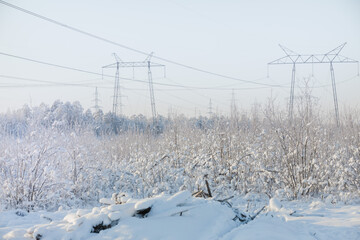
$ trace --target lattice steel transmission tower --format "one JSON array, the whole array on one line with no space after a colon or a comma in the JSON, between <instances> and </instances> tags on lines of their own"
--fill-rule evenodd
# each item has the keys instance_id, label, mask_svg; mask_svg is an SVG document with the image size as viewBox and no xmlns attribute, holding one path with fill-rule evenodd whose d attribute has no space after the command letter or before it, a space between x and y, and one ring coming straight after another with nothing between
<instances>
[{"instance_id":1,"label":"lattice steel transmission tower","mask_svg":"<svg viewBox=\"0 0 360 240\"><path fill-rule=\"evenodd\" d=\"M231 119L232 119L236 118L237 112L237 107L236 102L234 88L232 91L231 105L230 108L230 113Z\"/></svg>"},{"instance_id":2,"label":"lattice steel transmission tower","mask_svg":"<svg viewBox=\"0 0 360 240\"><path fill-rule=\"evenodd\" d=\"M94 100L93 100L95 105L94 105L93 109L94 107L96 113L97 112L99 111L101 107L99 105L100 99L99 101L98 93L98 89L99 88L95 87L95 92L94 96L95 96Z\"/></svg>"},{"instance_id":3,"label":"lattice steel transmission tower","mask_svg":"<svg viewBox=\"0 0 360 240\"><path fill-rule=\"evenodd\" d=\"M290 93L289 110L289 118L292 122L293 114L294 93L296 70L296 64L310 64L329 63L330 65L331 80L332 84L333 96L335 112L335 118L337 126L340 126L338 103L335 78L333 63L358 63L358 76L359 74L359 62L353 59L343 56L339 54L343 48L347 44L343 42L343 44L328 52L324 54L299 54L279 44L280 47L284 52L287 55L283 57L268 63L268 65L287 64L292 64L292 73Z\"/></svg>"},{"instance_id":4,"label":"lattice steel transmission tower","mask_svg":"<svg viewBox=\"0 0 360 240\"><path fill-rule=\"evenodd\" d=\"M208 109L208 113L210 118L213 117L213 111L211 98L210 97Z\"/></svg>"},{"instance_id":5,"label":"lattice steel transmission tower","mask_svg":"<svg viewBox=\"0 0 360 240\"><path fill-rule=\"evenodd\" d=\"M153 123L156 128L157 122L157 115L155 101L153 85L151 68L154 67L162 67L165 69L165 65L160 64L152 62L151 63L151 58L153 54L152 52L144 61L134 62L125 62L121 61L119 57L115 54L117 61L116 63L105 66L106 67L115 67L117 68L116 75L116 79L115 83L114 92L114 96L118 96L114 98L113 111L115 110L118 105L118 101L120 102L121 97L120 92L120 85L116 83L117 82L119 82L119 68L134 68L132 69L146 67L148 70L148 77L150 96ZM118 91L118 94L115 94L116 91ZM165 74L165 70L164 71L164 76Z\"/></svg>"},{"instance_id":6,"label":"lattice steel transmission tower","mask_svg":"<svg viewBox=\"0 0 360 240\"><path fill-rule=\"evenodd\" d=\"M121 94L120 81L119 72L120 64L123 63L121 59L118 57L116 53L113 53L114 59L115 57L116 62L102 67L105 68L116 68L115 78L114 85L114 89L113 104L112 111L114 115L115 116L122 115L122 107Z\"/></svg>"},{"instance_id":7,"label":"lattice steel transmission tower","mask_svg":"<svg viewBox=\"0 0 360 240\"><path fill-rule=\"evenodd\" d=\"M232 126L233 127L237 127L238 125L238 110L236 102L234 88L232 91L232 95L230 109L230 118Z\"/></svg>"}]
</instances>

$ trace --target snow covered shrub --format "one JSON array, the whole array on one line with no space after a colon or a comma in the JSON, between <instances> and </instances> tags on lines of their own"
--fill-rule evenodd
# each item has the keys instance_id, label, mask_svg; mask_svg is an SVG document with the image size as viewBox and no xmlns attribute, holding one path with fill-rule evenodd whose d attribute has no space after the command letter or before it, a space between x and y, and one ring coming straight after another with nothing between
<instances>
[{"instance_id":1,"label":"snow covered shrub","mask_svg":"<svg viewBox=\"0 0 360 240\"><path fill-rule=\"evenodd\" d=\"M56 168L61 168L61 162L58 154L58 149L50 144L51 140L51 136L40 136L35 133L31 133L23 138L18 140L13 139L1 145L1 150L4 154L0 158L0 181L2 184L1 193L1 198L5 206L26 208L28 211L40 205L44 207L52 207L57 202L66 197L67 193L64 189L64 183L61 179L61 172ZM33 140L40 137L45 139L37 139L43 144Z\"/></svg>"},{"instance_id":2,"label":"snow covered shrub","mask_svg":"<svg viewBox=\"0 0 360 240\"><path fill-rule=\"evenodd\" d=\"M196 119L183 116L172 116L160 119L163 133L155 135L151 130L151 122L142 115L118 118L115 125L111 123L111 114L84 112L78 103L64 103L57 101L50 107L43 105L31 109L26 107L14 113L0 115L0 181L2 185L0 189L0 209L9 208L22 208L29 210L36 208L55 208L61 205L71 207L93 204L102 198L111 196L112 192L127 192L136 198L150 197L163 192L171 194L180 190L196 191L200 189L205 190L205 180L209 183L213 196L228 196L236 194L250 195L257 194L290 198L298 198L311 196L336 201L352 201L360 196L360 126L359 115L354 110L345 113L340 128L328 121L329 117L320 112L314 105L310 93L305 91L297 100L293 120L289 121L288 115L271 100L265 107L255 104L250 113L234 111L230 118L222 116L200 117ZM27 126L16 134L5 127L9 121L15 126Z\"/></svg>"}]
</instances>

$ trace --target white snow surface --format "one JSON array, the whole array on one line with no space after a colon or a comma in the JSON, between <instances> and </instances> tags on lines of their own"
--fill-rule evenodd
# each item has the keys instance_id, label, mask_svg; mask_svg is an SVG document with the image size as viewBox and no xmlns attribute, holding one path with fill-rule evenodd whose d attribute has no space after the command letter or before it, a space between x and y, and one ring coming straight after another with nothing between
<instances>
[{"instance_id":1,"label":"white snow surface","mask_svg":"<svg viewBox=\"0 0 360 240\"><path fill-rule=\"evenodd\" d=\"M172 195L161 194L154 197L139 200L128 197L120 204L113 204L87 209L61 210L54 212L27 212L20 210L16 210L0 212L0 239L32 239L53 240L114 239L122 240L129 239L215 239L227 240L234 239L244 240L249 239L313 239L317 240L346 239L360 239L360 205L351 205L324 203L316 200L310 201L283 201L273 198L268 201L249 202L246 198L235 198L231 200L233 207L212 199L193 198L188 190ZM246 224L233 220L239 212L254 216L263 206L267 206L254 219ZM113 226L97 233L92 232L94 226L99 224ZM143 216L136 211L151 208L151 210ZM112 203L111 201L103 200L102 203Z\"/></svg>"}]
</instances>

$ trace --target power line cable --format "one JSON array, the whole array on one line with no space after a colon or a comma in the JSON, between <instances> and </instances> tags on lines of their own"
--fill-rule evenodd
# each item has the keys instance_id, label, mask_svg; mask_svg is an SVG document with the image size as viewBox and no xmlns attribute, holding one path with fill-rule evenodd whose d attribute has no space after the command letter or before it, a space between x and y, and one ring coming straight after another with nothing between
<instances>
[{"instance_id":1,"label":"power line cable","mask_svg":"<svg viewBox=\"0 0 360 240\"><path fill-rule=\"evenodd\" d=\"M207 106L197 103L187 99L182 98L173 94L168 93L168 92L165 91L163 92L162 93L174 98L178 99L184 102L190 103L197 106L206 108Z\"/></svg>"},{"instance_id":2,"label":"power line cable","mask_svg":"<svg viewBox=\"0 0 360 240\"><path fill-rule=\"evenodd\" d=\"M101 73L95 72L90 71L72 67L56 64L51 63L20 56L15 55L3 52L0 52L0 55L2 55L19 59L37 63L54 67L81 72L100 76L105 77L113 78L114 76ZM159 85L173 87L190 88L192 87L181 85L169 84L165 83L153 82L153 84ZM129 78L120 77L120 79L128 81L139 82L143 83L148 84L148 82L144 80Z\"/></svg>"},{"instance_id":3,"label":"power line cable","mask_svg":"<svg viewBox=\"0 0 360 240\"><path fill-rule=\"evenodd\" d=\"M0 85L0 88L13 88L44 87L65 86L93 88L96 86L83 83L72 83L56 82L31 78L27 78L15 76L6 75L0 74L0 78L16 79L17 80L34 82L39 83L45 83L43 84L35 84L27 85L23 84L11 85ZM174 95L170 94L166 92L166 89L162 89L164 93L168 95L186 102L196 105L201 106L201 105L195 102L190 101ZM108 89L112 89L112 87L101 87L101 86L97 88ZM132 91L132 92L137 89L125 88L127 89L126 90ZM136 94L139 95L143 96L148 99L148 96L140 94ZM148 89L139 89L137 90L141 90L148 91ZM159 100L164 103L168 103L169 102L165 101ZM180 106L175 105L178 107Z\"/></svg>"},{"instance_id":4,"label":"power line cable","mask_svg":"<svg viewBox=\"0 0 360 240\"><path fill-rule=\"evenodd\" d=\"M0 74L0 78L5 78L26 81L42 83L46 83L47 84L35 85L0 85L1 88L8 87L40 87L57 86L61 85L68 86L87 87L91 88L96 87L106 89L111 89L114 87L98 86L100 84L96 83L91 80L85 80L71 83L63 82L57 82L37 79L31 78L27 78L16 76ZM155 89L160 92L183 91L190 91L197 95L198 95L207 99L211 97L200 94L196 90L210 90L219 91L240 90L244 90L244 88L198 88L194 89L188 88L176 88L174 89L164 88ZM338 82L337 84L342 84L358 78L360 77L356 75L353 76ZM133 91L148 91L148 88L132 88L124 87L124 90ZM325 84L323 85L313 86L310 88L326 88L332 85L330 84ZM260 89L258 88L250 88L250 89ZM300 85L299 88L303 88ZM249 90L249 88L245 89Z\"/></svg>"},{"instance_id":5,"label":"power line cable","mask_svg":"<svg viewBox=\"0 0 360 240\"><path fill-rule=\"evenodd\" d=\"M35 84L29 85L0 85L1 88L5 88L7 87L11 88L22 87L43 87L62 86L68 86L85 87L92 88L96 86L94 85L83 83L76 83L56 82L44 80L35 79L31 78L27 78L15 76L6 75L0 74L0 78L14 79L18 80L34 82L40 83L44 83L45 84L41 84L33 85ZM113 88L111 87L99 87L102 88Z\"/></svg>"},{"instance_id":6,"label":"power line cable","mask_svg":"<svg viewBox=\"0 0 360 240\"><path fill-rule=\"evenodd\" d=\"M60 26L71 30L85 35L120 47L140 54L148 56L148 53L116 42L99 36L82 30L49 18L28 10L1 0L0 3L7 6L25 13L41 19ZM166 62L186 68L199 72L205 73L211 75L241 82L246 83L271 87L284 87L281 85L277 85L262 83L229 76L213 72L203 69L185 64L165 58L158 56L154 55L151 57L165 62Z\"/></svg>"},{"instance_id":7,"label":"power line cable","mask_svg":"<svg viewBox=\"0 0 360 240\"><path fill-rule=\"evenodd\" d=\"M95 75L103 77L113 78L114 76L82 69L51 63L34 59L11 54L3 52L0 52L0 55L2 55L19 59L36 63L50 66L69 70ZM202 90L220 90L218 89L227 90L233 90L231 89L240 90L252 90L270 88L264 86L262 87L233 88L229 88L207 87L199 87L189 86L177 84L161 83L157 82L153 82L153 84L161 86L173 87L177 87L186 89L190 90L191 89L197 90L195 89ZM127 81L138 82L148 84L148 82L149 81L130 78L120 77L120 79Z\"/></svg>"},{"instance_id":8,"label":"power line cable","mask_svg":"<svg viewBox=\"0 0 360 240\"><path fill-rule=\"evenodd\" d=\"M133 93L144 98L148 100L150 100L150 97L146 94L140 94L135 92ZM170 104L172 106L174 106L181 109L185 109L192 110L191 108L177 105L178 104ZM158 103L159 101L162 104L170 105L169 104L169 103L170 102L166 101L160 99L156 99ZM196 103L191 103L194 104ZM147 90L148 92L148 89Z\"/></svg>"},{"instance_id":9,"label":"power line cable","mask_svg":"<svg viewBox=\"0 0 360 240\"><path fill-rule=\"evenodd\" d=\"M3 78L13 79L27 81L43 83L53 84L60 85L78 86L83 86L94 87L90 85L88 85L85 83L74 83L56 82L44 80L35 79L31 78L26 78L14 76L0 74L0 77Z\"/></svg>"},{"instance_id":10,"label":"power line cable","mask_svg":"<svg viewBox=\"0 0 360 240\"><path fill-rule=\"evenodd\" d=\"M72 83L56 82L31 78L27 78L0 74L0 78L16 79L17 80L34 82L39 83L45 83L43 84L35 84L27 85L23 84L11 85L0 85L0 88L11 88L40 87L44 87L65 86L71 86L80 87L93 88L96 86L83 83ZM166 92L166 88L161 90L165 90L165 94L186 102L196 105L200 107L204 107L204 106L186 99L167 93ZM142 96L146 98L150 98L147 95L139 94L136 95ZM126 90L133 91L137 89L126 88ZM99 88L103 88L112 89L112 87L97 87ZM168 101L165 101L159 100L160 102L169 104L168 103ZM178 105L174 104L171 104L178 107L179 108L183 108ZM138 89L136 90L141 90L148 91L148 89ZM186 107L185 107L187 109L191 109Z\"/></svg>"}]
</instances>

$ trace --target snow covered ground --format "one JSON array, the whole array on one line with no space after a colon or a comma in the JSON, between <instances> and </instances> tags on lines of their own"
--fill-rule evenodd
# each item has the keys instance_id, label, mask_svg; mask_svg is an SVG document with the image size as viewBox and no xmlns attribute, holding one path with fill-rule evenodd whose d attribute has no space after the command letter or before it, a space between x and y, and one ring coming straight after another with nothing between
<instances>
[{"instance_id":1,"label":"snow covered ground","mask_svg":"<svg viewBox=\"0 0 360 240\"><path fill-rule=\"evenodd\" d=\"M89 209L59 210L55 212L48 212L42 211L29 213L19 210L0 212L0 238L5 239L69 239L149 239L219 239L223 240L238 239L325 239L360 239L360 206L326 203L318 201L280 201L276 199L270 199L270 201L252 201L242 198L234 198L230 200L232 207L228 204L211 199L195 198L191 196L190 192L184 191L173 195L160 194L156 197L138 200L122 195L115 196L111 199L102 199L103 206ZM250 219L259 213L254 220Z\"/></svg>"}]
</instances>

